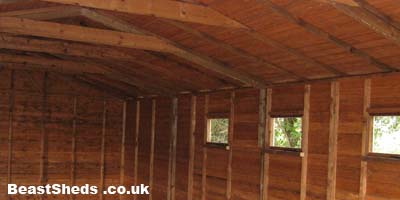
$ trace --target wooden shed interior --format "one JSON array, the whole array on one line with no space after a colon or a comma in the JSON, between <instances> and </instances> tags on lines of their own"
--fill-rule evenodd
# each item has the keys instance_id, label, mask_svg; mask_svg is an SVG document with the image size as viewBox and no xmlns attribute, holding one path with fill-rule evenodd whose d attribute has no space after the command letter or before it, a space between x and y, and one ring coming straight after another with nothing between
<instances>
[{"instance_id":1,"label":"wooden shed interior","mask_svg":"<svg viewBox=\"0 0 400 200\"><path fill-rule=\"evenodd\" d=\"M399 116L400 110L400 1L393 0L0 0L0 200L56 199L97 200L299 200L400 200L400 155L372 152L374 116ZM7 185L11 183L22 185L40 185L60 183L75 185L91 184L103 189L111 185L126 185L146 184L150 186L150 195L7 195ZM276 117L301 117L301 147L297 149L273 147L274 121ZM229 120L226 145L209 144L209 119L222 116Z\"/></svg>"}]
</instances>

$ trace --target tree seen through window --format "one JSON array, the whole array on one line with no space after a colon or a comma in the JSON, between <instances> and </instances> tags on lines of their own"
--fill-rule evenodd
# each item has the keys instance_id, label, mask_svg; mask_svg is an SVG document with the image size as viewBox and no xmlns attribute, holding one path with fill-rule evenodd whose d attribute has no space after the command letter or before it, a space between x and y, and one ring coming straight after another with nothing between
<instances>
[{"instance_id":1,"label":"tree seen through window","mask_svg":"<svg viewBox=\"0 0 400 200\"><path fill-rule=\"evenodd\" d=\"M272 146L278 147L291 148L301 148L302 138L302 118L300 117L286 117L282 118L273 118L273 131Z\"/></svg>"},{"instance_id":2,"label":"tree seen through window","mask_svg":"<svg viewBox=\"0 0 400 200\"><path fill-rule=\"evenodd\" d=\"M400 116L373 116L373 125L372 152L377 153L396 154L400 154Z\"/></svg>"},{"instance_id":3,"label":"tree seen through window","mask_svg":"<svg viewBox=\"0 0 400 200\"><path fill-rule=\"evenodd\" d=\"M229 124L229 119L227 118L219 118L215 119L209 119L209 134L208 141L209 143L228 144L228 140Z\"/></svg>"}]
</instances>

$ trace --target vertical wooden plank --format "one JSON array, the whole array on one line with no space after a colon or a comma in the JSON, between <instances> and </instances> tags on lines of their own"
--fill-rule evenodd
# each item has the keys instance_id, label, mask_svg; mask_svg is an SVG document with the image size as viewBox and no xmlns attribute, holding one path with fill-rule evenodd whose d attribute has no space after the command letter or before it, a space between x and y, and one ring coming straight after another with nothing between
<instances>
[{"instance_id":1,"label":"vertical wooden plank","mask_svg":"<svg viewBox=\"0 0 400 200\"><path fill-rule=\"evenodd\" d=\"M135 129L134 150L134 160L135 158L134 165L134 184L135 186L138 185L138 177L137 179L138 173L138 153L139 149L138 148L138 144L140 128L140 112L141 104L139 100L136 103L136 125ZM135 200L137 199L137 195L134 195L133 199Z\"/></svg>"},{"instance_id":2,"label":"vertical wooden plank","mask_svg":"<svg viewBox=\"0 0 400 200\"><path fill-rule=\"evenodd\" d=\"M7 178L7 182L9 185L12 181L12 160L13 142L13 123L14 113L15 93L15 70L12 70L11 73L10 87L9 104L9 111L8 115L9 119L8 138L8 161ZM10 194L9 196L8 194L8 199L10 200L11 198Z\"/></svg>"},{"instance_id":3,"label":"vertical wooden plank","mask_svg":"<svg viewBox=\"0 0 400 200\"><path fill-rule=\"evenodd\" d=\"M102 125L102 129L101 152L101 159L100 163L101 167L100 174L100 183L99 190L100 200L104 199L103 198L103 194L105 178L105 141L106 131L107 113L107 102L108 101L104 100L103 105L103 110Z\"/></svg>"},{"instance_id":4,"label":"vertical wooden plank","mask_svg":"<svg viewBox=\"0 0 400 200\"><path fill-rule=\"evenodd\" d=\"M76 143L77 125L77 98L75 95L73 105L73 112L72 131L72 137L71 146L72 144L71 153L71 186L74 186L76 181ZM70 198L72 200L76 199L75 198L75 195L71 193Z\"/></svg>"},{"instance_id":5,"label":"vertical wooden plank","mask_svg":"<svg viewBox=\"0 0 400 200\"><path fill-rule=\"evenodd\" d=\"M205 144L207 143L208 121L207 117L208 113L209 97L209 95L206 95L205 98L205 107L204 111L205 121L204 120L205 126L203 142L203 153L202 172L202 185L201 189L202 193L201 198L202 200L206 200L206 188L207 170L207 148Z\"/></svg>"},{"instance_id":6,"label":"vertical wooden plank","mask_svg":"<svg viewBox=\"0 0 400 200\"><path fill-rule=\"evenodd\" d=\"M228 138L228 147L229 149L227 169L227 182L226 195L226 199L229 200L231 199L232 181L232 161L233 153L231 145L233 144L234 125L235 107L235 92L231 92L230 105L230 110Z\"/></svg>"},{"instance_id":7,"label":"vertical wooden plank","mask_svg":"<svg viewBox=\"0 0 400 200\"><path fill-rule=\"evenodd\" d=\"M264 200L264 196L265 188L264 190L265 180L265 173L264 168L265 164L264 153L265 140L266 124L266 89L260 89L259 94L259 112L258 133L258 143L260 150L260 191L259 198L260 200Z\"/></svg>"},{"instance_id":8,"label":"vertical wooden plank","mask_svg":"<svg viewBox=\"0 0 400 200\"><path fill-rule=\"evenodd\" d=\"M152 107L151 126L151 140L150 153L150 157L149 176L149 185L150 191L149 200L151 200L153 199L152 194L153 181L154 173L154 158L155 132L155 126L156 108L156 101L154 98L152 101Z\"/></svg>"},{"instance_id":9,"label":"vertical wooden plank","mask_svg":"<svg viewBox=\"0 0 400 200\"><path fill-rule=\"evenodd\" d=\"M309 117L310 97L310 86L308 83L306 86L305 84L304 99L304 107L302 123L302 132L303 136L302 143L302 157L301 178L300 199L302 200L306 200L307 186L307 178L308 158L308 139L309 121Z\"/></svg>"},{"instance_id":10,"label":"vertical wooden plank","mask_svg":"<svg viewBox=\"0 0 400 200\"><path fill-rule=\"evenodd\" d=\"M367 111L368 110L370 106L371 92L371 81L370 79L366 79L364 85L364 92L363 113L363 118L364 118L363 122L362 139L362 143L361 156L367 156L370 150L371 145L371 141L370 135L372 127L371 122L371 117ZM367 187L367 161L363 160L361 161L360 182L360 191L359 198L360 200L364 200L366 199Z\"/></svg>"},{"instance_id":11,"label":"vertical wooden plank","mask_svg":"<svg viewBox=\"0 0 400 200\"><path fill-rule=\"evenodd\" d=\"M265 112L266 118L266 122L265 135L263 136L264 142L263 140L264 145L262 150L263 154L262 161L263 159L263 165L261 169L262 171L262 178L264 182L262 199L265 200L269 199L268 198L269 192L269 175L270 155L267 153L265 153L265 150L269 148L271 143L271 135L273 131L273 126L271 118L270 113L272 109L272 89L268 88L266 92L266 114Z\"/></svg>"},{"instance_id":12,"label":"vertical wooden plank","mask_svg":"<svg viewBox=\"0 0 400 200\"><path fill-rule=\"evenodd\" d=\"M194 167L195 147L195 141L196 121L196 111L197 97L193 95L191 97L191 106L190 110L191 114L190 113L191 119L190 130L190 134L189 161L188 180L188 200L192 200L193 198L193 179Z\"/></svg>"},{"instance_id":13,"label":"vertical wooden plank","mask_svg":"<svg viewBox=\"0 0 400 200\"><path fill-rule=\"evenodd\" d=\"M125 183L125 161L126 137L126 128L127 122L126 124L127 118L127 101L124 101L123 106L122 126L121 145L121 154L120 173L120 184L122 187ZM121 195L119 196L120 200L123 199L123 195Z\"/></svg>"},{"instance_id":14,"label":"vertical wooden plank","mask_svg":"<svg viewBox=\"0 0 400 200\"><path fill-rule=\"evenodd\" d=\"M45 71L44 75L42 93L42 115L40 124L41 128L41 151L40 170L39 185L43 185L48 182L47 181L48 153L48 138L46 129L47 113L47 89L48 73L46 72ZM44 195L40 195L40 199L43 199Z\"/></svg>"},{"instance_id":15,"label":"vertical wooden plank","mask_svg":"<svg viewBox=\"0 0 400 200\"><path fill-rule=\"evenodd\" d=\"M176 153L177 135L177 131L178 111L178 98L174 97L172 101L171 124L171 136L170 140L169 159L169 171L168 175L169 179L168 186L168 200L175 200L175 182L176 176L175 178L176 168Z\"/></svg>"},{"instance_id":16,"label":"vertical wooden plank","mask_svg":"<svg viewBox=\"0 0 400 200\"><path fill-rule=\"evenodd\" d=\"M329 142L328 169L327 192L327 200L336 200L336 182L337 162L337 148L338 132L339 110L339 97L340 93L339 92L340 84L337 80L331 83L331 94L330 113Z\"/></svg>"}]
</instances>

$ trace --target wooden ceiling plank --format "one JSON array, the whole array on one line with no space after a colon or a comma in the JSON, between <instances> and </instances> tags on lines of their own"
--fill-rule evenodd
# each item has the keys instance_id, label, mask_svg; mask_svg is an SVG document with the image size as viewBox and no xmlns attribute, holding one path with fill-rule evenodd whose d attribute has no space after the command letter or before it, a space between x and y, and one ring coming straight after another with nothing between
<instances>
[{"instance_id":1,"label":"wooden ceiling plank","mask_svg":"<svg viewBox=\"0 0 400 200\"><path fill-rule=\"evenodd\" d=\"M105 10L122 12L132 14L145 15L158 17L187 22L204 24L207 25L219 26L235 28L245 28L237 22L206 6L189 3L170 0L123 0L125 1L117 0L44 0L50 2L71 5L77 5L85 7Z\"/></svg>"},{"instance_id":2,"label":"wooden ceiling plank","mask_svg":"<svg viewBox=\"0 0 400 200\"><path fill-rule=\"evenodd\" d=\"M239 56L249 59L253 62L260 64L258 65L263 65L283 72L285 73L293 76L300 80L306 80L308 79L304 77L289 70L285 69L285 68L272 63L266 60L253 55L241 49L235 47L210 35L204 32L200 31L178 22L167 20L163 20L163 22L164 22L171 25L183 30L200 38L216 45L222 48L227 50L236 55Z\"/></svg>"},{"instance_id":3,"label":"wooden ceiling plank","mask_svg":"<svg viewBox=\"0 0 400 200\"><path fill-rule=\"evenodd\" d=\"M371 29L377 33L394 42L398 45L400 45L400 29L389 20L389 18L382 18L384 15L369 5L364 1L360 1L360 4L364 2L364 6L358 7L353 7L335 2L336 1L329 1L330 4L338 10L354 19L355 20ZM374 13L364 8L366 5L369 9L373 9ZM380 16L376 15L379 14Z\"/></svg>"},{"instance_id":4,"label":"wooden ceiling plank","mask_svg":"<svg viewBox=\"0 0 400 200\"><path fill-rule=\"evenodd\" d=\"M129 84L132 84L146 91L164 95L175 94L175 91L170 90L153 84L150 82L143 81L135 77L125 75L124 73L117 72L111 67L92 63L84 62L78 62L65 60L45 58L32 56L22 55L13 55L4 53L0 53L0 63L11 64L17 64L21 67L28 67L32 65L37 68L45 69L51 71L56 71L61 73L76 74L80 75L85 74L95 74L104 75L113 79L123 81Z\"/></svg>"},{"instance_id":5,"label":"wooden ceiling plank","mask_svg":"<svg viewBox=\"0 0 400 200\"><path fill-rule=\"evenodd\" d=\"M90 65L86 63L79 63L71 61L64 61L56 59L43 58L23 55L17 55L2 53L0 53L0 62L5 63L28 64L46 67L49 69L50 68L54 68L58 70L56 71L67 73L76 73L80 74L84 73L101 74L105 74L106 72L107 71L101 69L97 66L93 65Z\"/></svg>"},{"instance_id":6,"label":"wooden ceiling plank","mask_svg":"<svg viewBox=\"0 0 400 200\"><path fill-rule=\"evenodd\" d=\"M267 37L255 31L250 31L245 32L249 35L249 36L269 46L271 46L285 52L290 54L291 55L300 59L307 64L312 66L316 66L327 70L335 74L335 75L344 76L346 75L346 73L338 70L331 66L327 65L324 64L306 55L298 50L289 47L284 45L281 43Z\"/></svg>"},{"instance_id":7,"label":"wooden ceiling plank","mask_svg":"<svg viewBox=\"0 0 400 200\"><path fill-rule=\"evenodd\" d=\"M315 35L325 39L340 47L344 49L349 53L353 55L361 58L365 60L370 64L375 66L380 69L386 72L394 71L398 71L399 69L386 64L381 62L364 51L353 46L345 41L340 39L336 37L316 26L298 17L293 15L285 9L277 5L270 0L259 0L259 2L263 4L279 15L285 18L289 21L303 28L307 31Z\"/></svg>"},{"instance_id":8,"label":"wooden ceiling plank","mask_svg":"<svg viewBox=\"0 0 400 200\"><path fill-rule=\"evenodd\" d=\"M92 78L86 75L77 75L79 76L74 76L75 78L88 83L96 87L100 87L98 88L100 89L107 92L108 93L113 93L121 97L133 97L137 96L137 93L132 93L133 91L128 92L126 91L121 90L121 89L111 85L103 83L103 82Z\"/></svg>"},{"instance_id":9,"label":"wooden ceiling plank","mask_svg":"<svg viewBox=\"0 0 400 200\"><path fill-rule=\"evenodd\" d=\"M147 35L155 37L173 46L175 50L171 53L177 56L194 63L204 68L218 73L222 75L227 76L236 80L240 81L245 84L256 87L264 87L267 83L266 81L256 77L247 74L247 73L229 68L222 63L205 55L202 55L171 40L163 37L154 33L148 31L135 26L132 24L110 15L96 11L86 9L86 10L81 13L86 17L94 21L101 23L106 26L119 30L123 30L127 31L130 33L138 33ZM114 22L119 22L117 27ZM113 22L111 24L108 22ZM122 29L118 28L123 27Z\"/></svg>"},{"instance_id":10,"label":"wooden ceiling plank","mask_svg":"<svg viewBox=\"0 0 400 200\"><path fill-rule=\"evenodd\" d=\"M77 7L69 6L55 6L51 7L48 7L32 9L27 9L0 13L0 17L12 17L27 18L37 20L49 20L63 18L79 16L81 13L81 9Z\"/></svg>"}]
</instances>

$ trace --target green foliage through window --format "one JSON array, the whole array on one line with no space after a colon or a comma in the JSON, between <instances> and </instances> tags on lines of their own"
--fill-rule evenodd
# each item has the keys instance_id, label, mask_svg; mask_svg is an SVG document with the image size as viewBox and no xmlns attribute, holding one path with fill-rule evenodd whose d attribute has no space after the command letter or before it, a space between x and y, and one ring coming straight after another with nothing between
<instances>
[{"instance_id":1,"label":"green foliage through window","mask_svg":"<svg viewBox=\"0 0 400 200\"><path fill-rule=\"evenodd\" d=\"M377 153L396 154L400 154L400 116L373 116L373 137L372 152Z\"/></svg>"},{"instance_id":2,"label":"green foliage through window","mask_svg":"<svg viewBox=\"0 0 400 200\"><path fill-rule=\"evenodd\" d=\"M302 118L300 117L287 117L283 118L273 118L273 142L272 146L278 147L291 148L301 148L302 138Z\"/></svg>"},{"instance_id":3,"label":"green foliage through window","mask_svg":"<svg viewBox=\"0 0 400 200\"><path fill-rule=\"evenodd\" d=\"M229 124L229 119L225 118L219 118L217 119L209 119L209 124L210 128L209 133L208 142L213 143L224 144L228 144L228 140Z\"/></svg>"}]
</instances>

